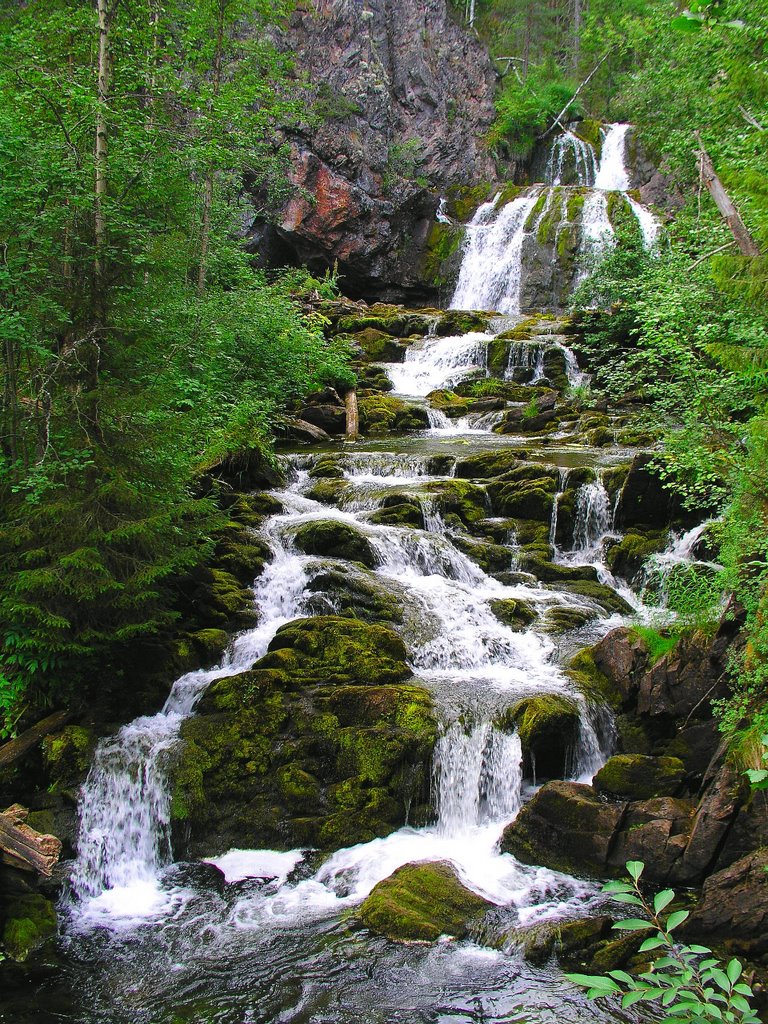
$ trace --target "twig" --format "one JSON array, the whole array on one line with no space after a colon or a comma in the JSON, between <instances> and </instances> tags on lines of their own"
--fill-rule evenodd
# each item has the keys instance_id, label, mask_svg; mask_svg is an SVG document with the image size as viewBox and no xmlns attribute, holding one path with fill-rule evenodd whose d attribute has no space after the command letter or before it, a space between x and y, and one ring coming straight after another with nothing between
<instances>
[{"instance_id":1,"label":"twig","mask_svg":"<svg viewBox=\"0 0 768 1024\"><path fill-rule=\"evenodd\" d=\"M761 132L767 130L764 126L758 122L756 118L743 106L739 104L739 111L747 122Z\"/></svg>"},{"instance_id":2,"label":"twig","mask_svg":"<svg viewBox=\"0 0 768 1024\"><path fill-rule=\"evenodd\" d=\"M553 123L545 132L538 136L539 140L543 139L552 132L557 124L562 128L561 119L578 96L582 90L594 76L598 70L613 50L613 46L608 49L585 79L581 83L576 90L573 95L555 118Z\"/></svg>"},{"instance_id":3,"label":"twig","mask_svg":"<svg viewBox=\"0 0 768 1024\"><path fill-rule=\"evenodd\" d=\"M736 244L736 240L733 239L702 256L693 263L688 269L689 273L699 265L711 257L727 249Z\"/></svg>"}]
</instances>

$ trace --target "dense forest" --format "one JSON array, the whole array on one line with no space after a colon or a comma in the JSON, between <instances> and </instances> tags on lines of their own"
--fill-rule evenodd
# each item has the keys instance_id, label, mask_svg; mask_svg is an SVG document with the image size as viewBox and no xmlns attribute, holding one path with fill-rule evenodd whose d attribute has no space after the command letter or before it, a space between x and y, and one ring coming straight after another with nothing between
<instances>
[{"instance_id":1,"label":"dense forest","mask_svg":"<svg viewBox=\"0 0 768 1024\"><path fill-rule=\"evenodd\" d=\"M395 1021L406 1003L423 1023L446 992L446 1022L508 1021L553 991L568 1020L648 1021L620 1012L657 998L674 1020L754 1023L767 986L768 703L768 0L427 0L396 5L367 0L6 0L0 11L0 966L21 995L0 1021L103 1021L119 988L113 1024L258 1021ZM230 927L262 936L291 913L279 940L291 972L317 971L300 995L271 975L273 953L217 946ZM362 1003L325 1002L341 960ZM482 968L452 959L444 935L489 954ZM620 175L597 182L612 137ZM119 902L151 907L134 933ZM424 990L413 1005L407 974L417 962ZM218 954L242 985L223 993ZM623 926L608 900L640 908ZM18 1015L40 972L43 996ZM199 934L194 952L165 926ZM579 998L612 998L609 1017ZM242 1001L250 984L264 1002L258 1011ZM268 854L240 875L241 854ZM498 864L517 857L513 886ZM576 161L570 180L559 174L568 151ZM386 940L425 943L393 953ZM602 208L602 237L586 221ZM520 284L527 259L534 291Z\"/></svg>"}]
</instances>

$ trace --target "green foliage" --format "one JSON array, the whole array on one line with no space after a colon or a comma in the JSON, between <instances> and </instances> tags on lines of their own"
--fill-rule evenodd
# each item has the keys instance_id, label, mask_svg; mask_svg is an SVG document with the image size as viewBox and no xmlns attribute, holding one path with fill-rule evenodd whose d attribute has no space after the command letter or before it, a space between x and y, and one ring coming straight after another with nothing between
<instances>
[{"instance_id":1,"label":"green foliage","mask_svg":"<svg viewBox=\"0 0 768 1024\"><path fill-rule=\"evenodd\" d=\"M296 279L269 284L253 271L239 240L245 217L265 212L286 193L285 154L275 134L304 114L301 92L269 34L288 6L251 0L121 4L110 7L110 88L107 120L108 154L102 166L108 193L99 200L94 190L94 112L100 107L95 66L96 10L75 0L5 6L0 17L0 149L4 170L0 185L0 510L0 730L10 731L25 708L87 698L90 688L124 661L128 643L173 628L176 580L209 556L214 530L226 520L209 485L201 489L196 478L239 449L260 450L268 461L272 426L290 401L327 382L346 387L353 382L344 345L325 341L323 318L304 319L290 292ZM315 284L320 294L334 294L335 277ZM96 212L105 218L105 242L97 242ZM246 208L241 188L245 176L254 203Z\"/></svg>"},{"instance_id":2,"label":"green foliage","mask_svg":"<svg viewBox=\"0 0 768 1024\"><path fill-rule=\"evenodd\" d=\"M640 1002L658 1002L663 1013L662 1024L705 1024L709 1021L721 1021L727 1024L759 1024L759 1017L751 1005L752 989L742 978L743 967L736 958L725 964L714 957L710 949L702 945L685 945L674 939L673 932L690 916L685 909L664 913L675 899L675 894L670 888L657 893L651 902L644 894L639 883L645 865L639 861L629 861L626 865L631 882L608 882L602 889L617 901L638 907L647 916L617 922L613 927L627 932L653 930L655 934L645 939L640 946L640 953L660 950L663 954L652 962L649 968L635 977L622 970L609 971L607 976L565 975L573 982L586 988L588 998L621 997L621 1007L626 1009Z\"/></svg>"},{"instance_id":3,"label":"green foliage","mask_svg":"<svg viewBox=\"0 0 768 1024\"><path fill-rule=\"evenodd\" d=\"M489 134L490 145L513 157L525 158L530 155L538 135L550 127L553 120L563 108L567 106L575 91L575 86L552 64L531 71L523 83L512 77L506 77L502 90L496 100L496 118ZM564 116L566 120L578 115L582 110L577 101L571 105Z\"/></svg>"},{"instance_id":4,"label":"green foliage","mask_svg":"<svg viewBox=\"0 0 768 1024\"><path fill-rule=\"evenodd\" d=\"M749 769L745 772L750 782L752 789L756 791L768 790L768 767L765 768ZM761 736L762 754L760 760L768 766L768 734Z\"/></svg>"},{"instance_id":5,"label":"green foliage","mask_svg":"<svg viewBox=\"0 0 768 1024\"><path fill-rule=\"evenodd\" d=\"M635 625L632 630L642 641L647 650L652 664L673 650L679 639L680 634L676 632L670 632L663 634L650 627Z\"/></svg>"}]
</instances>

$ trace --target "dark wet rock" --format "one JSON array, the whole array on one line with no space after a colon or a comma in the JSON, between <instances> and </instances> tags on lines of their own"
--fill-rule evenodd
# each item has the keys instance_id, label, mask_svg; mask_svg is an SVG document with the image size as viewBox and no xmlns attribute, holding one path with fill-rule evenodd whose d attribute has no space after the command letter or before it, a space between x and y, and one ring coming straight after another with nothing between
<instances>
[{"instance_id":1,"label":"dark wet rock","mask_svg":"<svg viewBox=\"0 0 768 1024\"><path fill-rule=\"evenodd\" d=\"M735 821L739 810L749 797L749 785L744 775L735 768L727 758L724 744L715 759L710 778L705 783L702 796L696 811L696 816L689 843L684 853L683 866L688 877L697 882L701 881L705 875L715 867L716 860L727 835Z\"/></svg>"},{"instance_id":2,"label":"dark wet rock","mask_svg":"<svg viewBox=\"0 0 768 1024\"><path fill-rule=\"evenodd\" d=\"M523 808L516 819L504 831L501 842L501 851L512 854L524 863L542 865L558 870L580 875L605 875L611 841L623 814L623 805L608 802L599 796L592 787L572 782L553 781L545 784Z\"/></svg>"},{"instance_id":3,"label":"dark wet rock","mask_svg":"<svg viewBox=\"0 0 768 1024\"><path fill-rule=\"evenodd\" d=\"M486 479L499 476L510 471L520 465L521 452L502 449L498 451L484 452L469 457L458 462L456 466L456 477L470 479Z\"/></svg>"},{"instance_id":4,"label":"dark wet rock","mask_svg":"<svg viewBox=\"0 0 768 1024\"><path fill-rule=\"evenodd\" d=\"M369 568L374 568L378 563L378 558L369 540L361 533L349 524L333 520L315 520L300 526L294 536L294 542L299 549L309 555L326 556L359 562Z\"/></svg>"},{"instance_id":5,"label":"dark wet rock","mask_svg":"<svg viewBox=\"0 0 768 1024\"><path fill-rule=\"evenodd\" d=\"M635 456L621 490L616 509L616 523L619 528L634 526L642 526L659 528L667 526L680 511L679 502L672 493L664 488L661 479L652 469L653 455L643 453Z\"/></svg>"},{"instance_id":6,"label":"dark wet rock","mask_svg":"<svg viewBox=\"0 0 768 1024\"><path fill-rule=\"evenodd\" d=\"M289 439L301 442L310 443L320 443L330 441L330 435L323 429L313 424L301 419L293 417L285 420L281 434Z\"/></svg>"},{"instance_id":7,"label":"dark wet rock","mask_svg":"<svg viewBox=\"0 0 768 1024\"><path fill-rule=\"evenodd\" d=\"M183 723L180 742L169 767L176 849L185 856L214 856L232 848L340 848L387 834L404 823L407 805L411 808L410 821L423 821L427 812L423 802L428 789L429 765L437 729L430 694L409 682L405 648L399 637L387 628L349 618L324 616L292 622L278 630L267 654L248 672L214 682L202 699L197 714Z\"/></svg>"},{"instance_id":8,"label":"dark wet rock","mask_svg":"<svg viewBox=\"0 0 768 1024\"><path fill-rule=\"evenodd\" d=\"M515 929L505 934L499 944L504 948L518 947L528 962L542 967L554 955L562 966L572 970L586 967L602 941L612 935L612 918L603 916L564 922L546 923Z\"/></svg>"},{"instance_id":9,"label":"dark wet rock","mask_svg":"<svg viewBox=\"0 0 768 1024\"><path fill-rule=\"evenodd\" d=\"M632 610L631 606L611 587L592 580L561 579L557 585L558 589L574 595L584 597L595 602L607 613L629 614Z\"/></svg>"},{"instance_id":10,"label":"dark wet rock","mask_svg":"<svg viewBox=\"0 0 768 1024\"><path fill-rule=\"evenodd\" d=\"M628 860L640 860L646 864L646 878L657 883L688 884L690 880L685 871L682 861L693 824L695 807L692 801L661 796L629 804L619 830L613 838L608 864L617 873L622 873Z\"/></svg>"},{"instance_id":11,"label":"dark wet rock","mask_svg":"<svg viewBox=\"0 0 768 1024\"><path fill-rule=\"evenodd\" d=\"M163 872L163 883L175 886L192 889L199 892L215 892L222 896L225 891L227 883L223 871L213 864L203 861L183 861L175 863Z\"/></svg>"},{"instance_id":12,"label":"dark wet rock","mask_svg":"<svg viewBox=\"0 0 768 1024\"><path fill-rule=\"evenodd\" d=\"M700 900L685 925L686 938L692 936L707 943L722 943L731 951L752 956L764 955L768 950L768 874L765 869L768 859L768 847L763 846L706 879Z\"/></svg>"},{"instance_id":13,"label":"dark wet rock","mask_svg":"<svg viewBox=\"0 0 768 1024\"><path fill-rule=\"evenodd\" d=\"M463 938L479 925L492 905L464 886L450 862L407 863L375 886L360 908L359 917L370 930L394 940L407 941L434 941L442 935Z\"/></svg>"},{"instance_id":14,"label":"dark wet rock","mask_svg":"<svg viewBox=\"0 0 768 1024\"><path fill-rule=\"evenodd\" d=\"M578 740L580 716L575 701L561 694L543 694L525 698L515 703L498 722L499 728L515 728L520 738L527 774L547 778L561 777L566 773L568 764Z\"/></svg>"},{"instance_id":15,"label":"dark wet rock","mask_svg":"<svg viewBox=\"0 0 768 1024\"><path fill-rule=\"evenodd\" d=\"M685 777L684 765L679 759L671 757L649 757L636 754L619 754L609 759L596 775L593 784L597 792L611 797L630 801L647 799L652 797L677 795L681 790Z\"/></svg>"},{"instance_id":16,"label":"dark wet rock","mask_svg":"<svg viewBox=\"0 0 768 1024\"><path fill-rule=\"evenodd\" d=\"M597 618L600 612L595 608L585 608L560 605L548 609L542 617L542 627L546 633L556 635L566 633L580 628Z\"/></svg>"},{"instance_id":17,"label":"dark wet rock","mask_svg":"<svg viewBox=\"0 0 768 1024\"><path fill-rule=\"evenodd\" d=\"M331 614L355 618L374 624L378 622L400 623L403 619L403 607L400 601L385 589L375 575L343 568L322 572L312 578L307 587L307 591L317 596L310 599L308 610L318 614Z\"/></svg>"},{"instance_id":18,"label":"dark wet rock","mask_svg":"<svg viewBox=\"0 0 768 1024\"><path fill-rule=\"evenodd\" d=\"M337 393L331 388L326 391L310 397L307 404L301 407L298 413L299 419L314 425L330 435L343 434L346 428L346 410L343 402Z\"/></svg>"},{"instance_id":19,"label":"dark wet rock","mask_svg":"<svg viewBox=\"0 0 768 1024\"><path fill-rule=\"evenodd\" d=\"M606 559L610 569L617 576L631 582L637 577L649 557L665 549L667 542L668 534L666 530L641 532L632 530L627 532L622 539L608 548Z\"/></svg>"}]
</instances>

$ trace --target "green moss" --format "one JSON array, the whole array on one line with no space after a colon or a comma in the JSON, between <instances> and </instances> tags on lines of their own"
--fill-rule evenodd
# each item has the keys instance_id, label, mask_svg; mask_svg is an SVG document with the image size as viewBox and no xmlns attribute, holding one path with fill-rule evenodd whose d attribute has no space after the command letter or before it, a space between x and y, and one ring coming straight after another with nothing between
<instances>
[{"instance_id":1,"label":"green moss","mask_svg":"<svg viewBox=\"0 0 768 1024\"><path fill-rule=\"evenodd\" d=\"M566 212L567 220L572 223L578 221L581 215L586 197L586 190L571 190L567 201Z\"/></svg>"},{"instance_id":2,"label":"green moss","mask_svg":"<svg viewBox=\"0 0 768 1024\"><path fill-rule=\"evenodd\" d=\"M548 634L562 634L582 627L587 623L597 617L597 611L572 607L559 606L548 609L542 618L542 627Z\"/></svg>"},{"instance_id":3,"label":"green moss","mask_svg":"<svg viewBox=\"0 0 768 1024\"><path fill-rule=\"evenodd\" d=\"M512 629L518 631L524 631L536 620L537 615L533 607L526 602L514 599L496 599L490 601L490 608L497 618Z\"/></svg>"},{"instance_id":4,"label":"green moss","mask_svg":"<svg viewBox=\"0 0 768 1024\"><path fill-rule=\"evenodd\" d=\"M584 119L578 123L574 130L574 134L593 147L598 161L602 150L602 122L595 119Z\"/></svg>"},{"instance_id":5,"label":"green moss","mask_svg":"<svg viewBox=\"0 0 768 1024\"><path fill-rule=\"evenodd\" d=\"M364 535L349 524L335 520L315 520L300 526L294 535L294 542L297 548L307 554L312 555L333 557L361 563L368 568L374 568L378 563L378 559L370 542Z\"/></svg>"},{"instance_id":6,"label":"green moss","mask_svg":"<svg viewBox=\"0 0 768 1024\"><path fill-rule=\"evenodd\" d=\"M546 193L543 193L537 200L530 212L526 221L525 226L525 231L531 231L539 218L545 210L547 199Z\"/></svg>"},{"instance_id":7,"label":"green moss","mask_svg":"<svg viewBox=\"0 0 768 1024\"><path fill-rule=\"evenodd\" d=\"M372 513L369 517L370 523L399 526L408 526L423 529L424 523L423 511L420 505L410 501L384 507Z\"/></svg>"},{"instance_id":8,"label":"green moss","mask_svg":"<svg viewBox=\"0 0 768 1024\"><path fill-rule=\"evenodd\" d=\"M2 934L2 945L7 956L18 962L24 962L30 954L43 945L56 934L57 920L54 904L39 894L25 894L9 900L5 907L5 921Z\"/></svg>"},{"instance_id":9,"label":"green moss","mask_svg":"<svg viewBox=\"0 0 768 1024\"><path fill-rule=\"evenodd\" d=\"M481 522L487 516L485 493L483 489L465 480L432 481L424 487L425 492L433 495L436 507L442 513L452 513L458 516L466 526L471 527Z\"/></svg>"},{"instance_id":10,"label":"green moss","mask_svg":"<svg viewBox=\"0 0 768 1024\"><path fill-rule=\"evenodd\" d=\"M591 599L601 606L607 612L612 613L629 614L632 610L631 606L610 587L593 580L562 580L558 586L570 593L582 596Z\"/></svg>"},{"instance_id":11,"label":"green moss","mask_svg":"<svg viewBox=\"0 0 768 1024\"><path fill-rule=\"evenodd\" d=\"M460 938L466 936L473 926L478 925L491 905L461 884L452 865L444 862L405 864L384 881L377 884L360 908L360 919L370 930L394 940L405 941L433 941L445 934Z\"/></svg>"},{"instance_id":12,"label":"green moss","mask_svg":"<svg viewBox=\"0 0 768 1024\"><path fill-rule=\"evenodd\" d=\"M575 683L579 690L590 703L598 705L605 704L616 710L621 706L621 694L615 685L597 667L594 660L593 648L585 648L573 657L568 664L568 675Z\"/></svg>"},{"instance_id":13,"label":"green moss","mask_svg":"<svg viewBox=\"0 0 768 1024\"><path fill-rule=\"evenodd\" d=\"M337 505L341 502L342 498L350 489L350 485L348 481L340 479L323 479L314 484L315 485L306 492L306 496L312 500L329 505Z\"/></svg>"},{"instance_id":14,"label":"green moss","mask_svg":"<svg viewBox=\"0 0 768 1024\"><path fill-rule=\"evenodd\" d=\"M463 223L469 221L479 206L491 197L493 186L489 183L483 183L476 186L451 185L447 190L448 208L450 216Z\"/></svg>"},{"instance_id":15,"label":"green moss","mask_svg":"<svg viewBox=\"0 0 768 1024\"><path fill-rule=\"evenodd\" d=\"M212 663L218 659L228 644L229 636L223 629L204 629L190 634L190 639L203 663L208 664Z\"/></svg>"},{"instance_id":16,"label":"green moss","mask_svg":"<svg viewBox=\"0 0 768 1024\"><path fill-rule=\"evenodd\" d=\"M514 723L523 746L531 751L547 744L554 739L568 743L574 740L577 732L579 720L578 708L573 700L558 694L544 694L525 698L519 701L505 714L502 724Z\"/></svg>"},{"instance_id":17,"label":"green moss","mask_svg":"<svg viewBox=\"0 0 768 1024\"><path fill-rule=\"evenodd\" d=\"M537 231L537 240L540 245L554 243L558 226L563 219L563 202L564 196L562 190L557 187L551 190L551 199L549 207L539 221Z\"/></svg>"},{"instance_id":18,"label":"green moss","mask_svg":"<svg viewBox=\"0 0 768 1024\"><path fill-rule=\"evenodd\" d=\"M323 609L327 611L329 603L337 615L356 618L373 623L381 621L399 623L403 621L403 604L381 584L376 576L343 567L320 573L314 577L308 585L308 591L321 595L317 605L312 604L309 610L313 611Z\"/></svg>"},{"instance_id":19,"label":"green moss","mask_svg":"<svg viewBox=\"0 0 768 1024\"><path fill-rule=\"evenodd\" d=\"M96 739L92 730L81 726L69 725L59 732L45 737L42 742L42 749L47 771L55 787L65 786L89 769Z\"/></svg>"},{"instance_id":20,"label":"green moss","mask_svg":"<svg viewBox=\"0 0 768 1024\"><path fill-rule=\"evenodd\" d=\"M675 649L680 639L680 634L674 631L666 631L662 633L652 628L640 626L633 626L630 632L641 641L648 652L650 663L654 664Z\"/></svg>"},{"instance_id":21,"label":"green moss","mask_svg":"<svg viewBox=\"0 0 768 1024\"><path fill-rule=\"evenodd\" d=\"M683 762L675 757L651 757L638 754L619 754L609 759L596 775L593 784L598 792L628 800L643 800L659 796L673 796L678 793L685 777L685 768Z\"/></svg>"},{"instance_id":22,"label":"green moss","mask_svg":"<svg viewBox=\"0 0 768 1024\"><path fill-rule=\"evenodd\" d=\"M452 262L451 258L459 251L465 232L462 226L435 221L432 226L426 241L424 261L422 267L422 271L426 281L437 287L447 284L451 276L450 267Z\"/></svg>"},{"instance_id":23,"label":"green moss","mask_svg":"<svg viewBox=\"0 0 768 1024\"><path fill-rule=\"evenodd\" d=\"M281 795L291 809L297 811L317 811L321 798L321 789L320 784L316 778L303 769L301 765L295 763L282 766L276 772L277 785Z\"/></svg>"}]
</instances>

